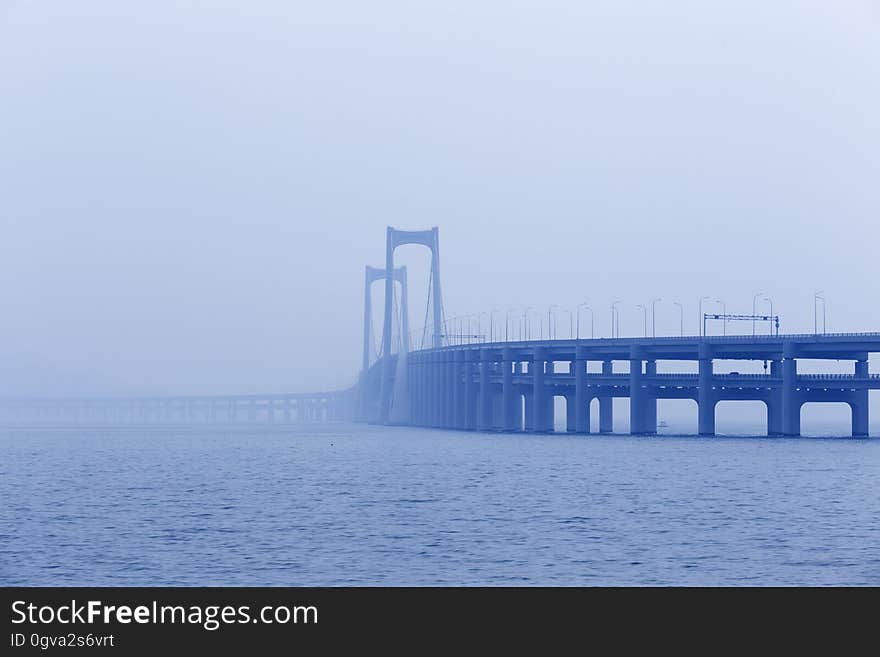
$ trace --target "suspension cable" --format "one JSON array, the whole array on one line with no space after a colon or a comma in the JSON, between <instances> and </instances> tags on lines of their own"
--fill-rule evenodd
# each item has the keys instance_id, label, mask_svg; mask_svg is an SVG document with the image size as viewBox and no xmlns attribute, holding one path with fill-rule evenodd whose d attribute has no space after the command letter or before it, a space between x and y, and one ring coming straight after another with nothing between
<instances>
[{"instance_id":1,"label":"suspension cable","mask_svg":"<svg viewBox=\"0 0 880 657\"><path fill-rule=\"evenodd\" d=\"M431 297L433 272L433 268L429 275L428 284L428 288L426 296L425 314L423 322L423 327L420 346L420 349L424 349L426 336L427 327Z\"/></svg>"}]
</instances>

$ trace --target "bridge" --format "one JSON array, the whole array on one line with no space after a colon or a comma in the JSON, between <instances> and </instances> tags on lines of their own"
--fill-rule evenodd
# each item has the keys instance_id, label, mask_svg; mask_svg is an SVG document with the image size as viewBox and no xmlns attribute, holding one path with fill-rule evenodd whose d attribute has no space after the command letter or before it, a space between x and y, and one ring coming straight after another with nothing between
<instances>
[{"instance_id":1,"label":"bridge","mask_svg":"<svg viewBox=\"0 0 880 657\"><path fill-rule=\"evenodd\" d=\"M321 393L292 393L198 396L87 397L49 397L45 398L13 397L0 398L0 424L7 425L114 424L274 424L333 421L351 418L354 399L352 390Z\"/></svg>"},{"instance_id":2,"label":"bridge","mask_svg":"<svg viewBox=\"0 0 880 657\"><path fill-rule=\"evenodd\" d=\"M386 239L385 310L382 350L375 364L368 366L369 323L365 320L364 363L359 384L357 418L361 421L477 431L552 432L557 425L554 399L565 398L565 431L582 434L590 433L592 401L598 399L599 433L612 432L615 398L628 398L630 433L652 434L657 432L657 401L661 399L691 399L697 403L699 435L715 435L715 405L724 400L757 400L767 405L767 435L800 436L801 407L807 402L844 402L851 408L853 437L869 435L869 390L880 389L880 376L869 374L869 354L880 352L880 333L820 334L584 339L528 339L528 330L515 341L484 341L484 336L450 333L443 314L439 274L439 241L436 227L430 231L399 231L389 226ZM392 354L394 250L408 242L430 247L433 302L432 343L412 352L400 338L398 352ZM851 360L854 364L852 374L798 374L798 361L807 359ZM765 374L714 373L715 362L726 360L755 360L770 366ZM657 361L690 362L697 373L658 373ZM626 365L626 372L616 371L615 363Z\"/></svg>"},{"instance_id":3,"label":"bridge","mask_svg":"<svg viewBox=\"0 0 880 657\"><path fill-rule=\"evenodd\" d=\"M752 336L519 341L450 346L413 352L406 359L407 399L392 399L392 404L402 403L409 413L405 425L484 431L517 431L551 432L556 427L554 398L566 399L566 432L589 434L591 401L598 399L600 433L612 432L614 398L629 398L630 433L652 434L657 432L657 401L661 399L693 399L698 405L700 435L715 435L715 407L723 400L757 400L767 404L768 435L800 436L801 406L808 402L845 402L852 409L852 435L867 436L869 427L869 389L880 389L880 376L868 374L868 353L880 351L880 333L865 334ZM810 358L853 360L854 374L798 375L797 361ZM714 362L726 359L768 361L771 367L768 374L715 374ZM695 361L699 373L657 373L657 361ZM392 419L381 415L382 400L361 406L361 419L391 423ZM617 362L627 364L628 372L615 372Z\"/></svg>"},{"instance_id":4,"label":"bridge","mask_svg":"<svg viewBox=\"0 0 880 657\"><path fill-rule=\"evenodd\" d=\"M812 402L843 402L851 408L852 436L869 435L869 391L880 389L880 375L869 373L869 354L880 352L880 333L792 334L579 339L532 338L527 324L514 339L498 341L492 329L488 341L480 330L457 330L445 316L440 283L439 230L403 231L387 227L385 267L365 267L362 364L357 383L349 389L330 392L238 395L105 398L0 398L0 424L109 423L174 423L273 424L340 420L476 431L551 432L563 422L555 416L558 398L565 399L565 432L590 434L593 400L597 400L599 433L612 433L615 397L629 399L629 431L634 434L657 433L657 401L663 399L690 399L697 403L699 435L715 435L715 405L725 400L755 400L767 405L767 435L799 436L802 405ZM406 267L395 267L395 249L406 244L422 245L430 250L430 272L423 327L416 347L410 328ZM798 362L812 359L852 361L852 374L799 374ZM715 373L716 364L726 360L764 362L764 374ZM384 286L383 322L378 348L373 333L372 286L378 282ZM693 372L658 372L658 363L686 363Z\"/></svg>"}]
</instances>

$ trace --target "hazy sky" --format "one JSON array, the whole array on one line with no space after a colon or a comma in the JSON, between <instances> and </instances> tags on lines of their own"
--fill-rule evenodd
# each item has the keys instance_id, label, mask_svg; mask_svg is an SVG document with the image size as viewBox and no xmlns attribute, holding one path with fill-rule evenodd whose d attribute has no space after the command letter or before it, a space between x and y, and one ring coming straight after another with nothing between
<instances>
[{"instance_id":1,"label":"hazy sky","mask_svg":"<svg viewBox=\"0 0 880 657\"><path fill-rule=\"evenodd\" d=\"M353 383L359 362L364 264L383 265L385 227L440 227L442 281L447 314L593 303L598 329L608 335L610 302L621 298L621 334L641 334L643 318L635 305L663 297L657 313L658 333L678 333L677 299L685 304L687 332L697 332L697 301L702 294L725 299L729 312L750 312L755 291L771 295L785 331L812 331L814 290L825 290L830 331L880 330L878 259L880 207L880 5L875 0L683 2L496 1L388 2L0 1L0 356L3 393L216 393L324 389ZM410 269L414 326L422 322L428 251L407 246L398 259Z\"/></svg>"}]
</instances>

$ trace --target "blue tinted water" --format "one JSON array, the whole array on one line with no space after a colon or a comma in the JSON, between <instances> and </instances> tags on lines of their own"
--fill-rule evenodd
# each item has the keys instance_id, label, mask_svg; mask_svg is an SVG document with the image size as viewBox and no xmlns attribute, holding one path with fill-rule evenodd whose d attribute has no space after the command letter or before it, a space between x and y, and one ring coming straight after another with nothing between
<instances>
[{"instance_id":1,"label":"blue tinted water","mask_svg":"<svg viewBox=\"0 0 880 657\"><path fill-rule=\"evenodd\" d=\"M274 430L67 429L7 431L0 436L0 585L396 585L463 584L586 585L880 584L880 440L592 436L586 437L480 434L339 424Z\"/></svg>"}]
</instances>

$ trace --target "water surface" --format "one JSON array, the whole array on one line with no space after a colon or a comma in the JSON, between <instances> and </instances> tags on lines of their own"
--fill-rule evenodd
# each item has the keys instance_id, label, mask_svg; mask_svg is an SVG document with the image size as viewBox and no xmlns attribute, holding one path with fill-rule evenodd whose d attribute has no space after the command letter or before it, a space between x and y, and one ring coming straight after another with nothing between
<instances>
[{"instance_id":1,"label":"water surface","mask_svg":"<svg viewBox=\"0 0 880 657\"><path fill-rule=\"evenodd\" d=\"M4 431L0 437L0 585L640 585L835 584L880 585L880 442L876 440L590 436L485 434L339 424L276 428L224 429L64 428Z\"/></svg>"}]
</instances>

